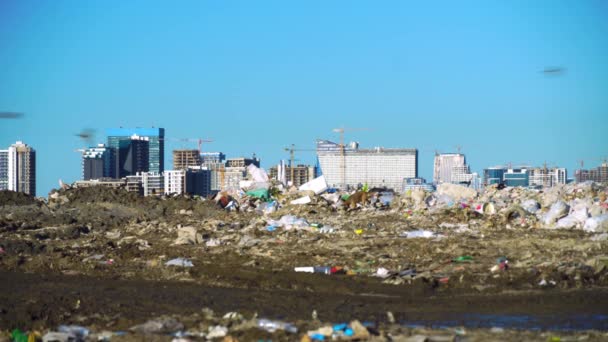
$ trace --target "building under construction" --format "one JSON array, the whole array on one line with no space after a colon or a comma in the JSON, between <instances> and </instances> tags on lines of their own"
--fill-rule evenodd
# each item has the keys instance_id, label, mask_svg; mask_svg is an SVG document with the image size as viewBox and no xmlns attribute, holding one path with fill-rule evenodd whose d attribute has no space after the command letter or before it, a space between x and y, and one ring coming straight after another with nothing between
<instances>
[{"instance_id":1,"label":"building under construction","mask_svg":"<svg viewBox=\"0 0 608 342\"><path fill-rule=\"evenodd\" d=\"M294 180L292 184L292 168L289 166L285 166L285 173L286 183L295 185L297 187L317 177L316 170L315 166L301 165L296 165L293 169L293 178ZM270 168L269 172L270 178L275 179L280 181L279 176L279 166L275 166Z\"/></svg>"},{"instance_id":2,"label":"building under construction","mask_svg":"<svg viewBox=\"0 0 608 342\"><path fill-rule=\"evenodd\" d=\"M369 187L381 187L401 191L404 178L416 178L418 174L418 150L413 148L386 148L378 147L371 149L359 149L358 143L351 143L345 146L326 140L317 140L317 154L322 173L330 187L345 188L353 188L367 183Z\"/></svg>"},{"instance_id":3,"label":"building under construction","mask_svg":"<svg viewBox=\"0 0 608 342\"><path fill-rule=\"evenodd\" d=\"M545 166L543 167L530 168L528 171L529 179L529 186L534 187L551 187L560 184L567 184L567 172L566 168L550 167Z\"/></svg>"},{"instance_id":4,"label":"building under construction","mask_svg":"<svg viewBox=\"0 0 608 342\"><path fill-rule=\"evenodd\" d=\"M200 166L202 162L201 161L200 154L198 150L194 149L182 149L178 150L173 150L173 170L184 170L192 166Z\"/></svg>"},{"instance_id":5,"label":"building under construction","mask_svg":"<svg viewBox=\"0 0 608 342\"><path fill-rule=\"evenodd\" d=\"M590 170L580 169L575 171L575 176L576 182L594 181L600 183L608 183L608 162L604 161L601 165L596 168Z\"/></svg>"}]
</instances>

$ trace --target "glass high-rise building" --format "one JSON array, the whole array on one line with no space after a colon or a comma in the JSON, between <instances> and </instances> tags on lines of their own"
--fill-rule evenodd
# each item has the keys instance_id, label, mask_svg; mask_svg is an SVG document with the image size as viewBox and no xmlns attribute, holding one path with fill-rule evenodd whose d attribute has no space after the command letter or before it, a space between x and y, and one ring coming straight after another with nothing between
<instances>
[{"instance_id":1,"label":"glass high-rise building","mask_svg":"<svg viewBox=\"0 0 608 342\"><path fill-rule=\"evenodd\" d=\"M0 150L0 190L8 190L8 172L9 154L8 150Z\"/></svg>"},{"instance_id":2,"label":"glass high-rise building","mask_svg":"<svg viewBox=\"0 0 608 342\"><path fill-rule=\"evenodd\" d=\"M165 128L121 128L106 129L108 147L114 149L117 156L116 161L119 169L121 165L129 164L127 157L137 151L133 151L131 146L133 141L132 136L144 137L148 139L148 151L147 155L148 161L148 166L147 170L138 170L141 171L147 171L159 174L165 171L164 164ZM118 178L124 177L128 171L120 171L114 176ZM134 169L140 169L138 166Z\"/></svg>"},{"instance_id":3,"label":"glass high-rise building","mask_svg":"<svg viewBox=\"0 0 608 342\"><path fill-rule=\"evenodd\" d=\"M83 179L85 180L107 178L115 178L114 173L116 168L115 159L115 154L113 150L108 148L103 144L99 144L95 147L91 147L83 151L83 159L82 163L83 167Z\"/></svg>"}]
</instances>

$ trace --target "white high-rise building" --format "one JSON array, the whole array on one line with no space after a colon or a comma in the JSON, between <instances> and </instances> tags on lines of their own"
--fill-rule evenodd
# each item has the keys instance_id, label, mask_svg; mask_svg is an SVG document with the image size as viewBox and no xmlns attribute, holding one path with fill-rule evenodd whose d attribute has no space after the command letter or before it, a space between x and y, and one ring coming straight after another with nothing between
<instances>
[{"instance_id":1,"label":"white high-rise building","mask_svg":"<svg viewBox=\"0 0 608 342\"><path fill-rule=\"evenodd\" d=\"M453 169L457 167L465 167L466 165L465 158L464 154L456 153L448 153L444 154L436 154L434 160L434 169L433 182L434 184L449 183L455 183L452 179ZM457 169L456 177L460 176L459 175L458 171L464 171L461 169Z\"/></svg>"},{"instance_id":2,"label":"white high-rise building","mask_svg":"<svg viewBox=\"0 0 608 342\"><path fill-rule=\"evenodd\" d=\"M566 184L567 180L567 172L565 168L556 168L538 167L536 168L531 168L529 171L529 186L534 187L532 186L551 187L560 184Z\"/></svg>"},{"instance_id":3,"label":"white high-rise building","mask_svg":"<svg viewBox=\"0 0 608 342\"><path fill-rule=\"evenodd\" d=\"M36 194L36 155L34 149L20 141L18 141L6 150L0 150L0 190L9 190L19 192L23 192L35 196Z\"/></svg>"},{"instance_id":4,"label":"white high-rise building","mask_svg":"<svg viewBox=\"0 0 608 342\"><path fill-rule=\"evenodd\" d=\"M471 184L471 183L473 176L471 173L468 165L460 165L456 166L453 166L451 172L451 183L460 184Z\"/></svg>"},{"instance_id":5,"label":"white high-rise building","mask_svg":"<svg viewBox=\"0 0 608 342\"><path fill-rule=\"evenodd\" d=\"M165 170L163 174L164 174L164 188L165 194L185 194L185 184L186 170Z\"/></svg>"},{"instance_id":6,"label":"white high-rise building","mask_svg":"<svg viewBox=\"0 0 608 342\"><path fill-rule=\"evenodd\" d=\"M398 191L402 190L404 178L417 178L418 163L417 158L418 154L417 149L397 148L389 148L359 149L358 143L351 143L343 148L338 144L325 140L317 140L317 155L322 173L330 187L343 188L350 188L365 184L371 188L376 187L384 187Z\"/></svg>"}]
</instances>

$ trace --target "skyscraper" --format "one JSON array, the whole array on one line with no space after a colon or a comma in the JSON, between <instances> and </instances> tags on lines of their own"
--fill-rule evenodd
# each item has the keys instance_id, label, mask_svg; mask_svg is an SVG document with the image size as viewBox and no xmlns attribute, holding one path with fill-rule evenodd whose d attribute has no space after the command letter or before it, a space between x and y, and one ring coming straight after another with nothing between
<instances>
[{"instance_id":1,"label":"skyscraper","mask_svg":"<svg viewBox=\"0 0 608 342\"><path fill-rule=\"evenodd\" d=\"M18 192L23 192L35 196L36 194L36 155L34 149L20 141L18 141L7 149L0 151L0 190L10 190Z\"/></svg>"},{"instance_id":2,"label":"skyscraper","mask_svg":"<svg viewBox=\"0 0 608 342\"><path fill-rule=\"evenodd\" d=\"M159 174L164 171L164 154L165 132L164 128L114 128L106 130L108 142L108 147L114 149L117 156L116 160L117 166L120 172L114 176L119 178L127 175L129 171L124 168L127 162L127 158L131 144L133 136L143 137L148 138L148 146L147 150L148 158L148 166L147 170L138 170L141 171L149 171Z\"/></svg>"},{"instance_id":3,"label":"skyscraper","mask_svg":"<svg viewBox=\"0 0 608 342\"><path fill-rule=\"evenodd\" d=\"M83 152L83 179L85 180L107 178L114 178L114 175L116 167L114 151L103 144L99 144L95 147L90 147Z\"/></svg>"}]
</instances>

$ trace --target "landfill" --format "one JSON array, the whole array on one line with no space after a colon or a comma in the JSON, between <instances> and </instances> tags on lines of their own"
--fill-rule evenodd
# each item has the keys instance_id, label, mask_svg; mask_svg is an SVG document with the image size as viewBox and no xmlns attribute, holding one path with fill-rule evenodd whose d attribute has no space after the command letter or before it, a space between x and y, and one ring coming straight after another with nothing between
<instances>
[{"instance_id":1,"label":"landfill","mask_svg":"<svg viewBox=\"0 0 608 342\"><path fill-rule=\"evenodd\" d=\"M66 187L51 192L46 200L0 190L0 341L122 341L139 340L178 341L315 341L338 340L402 341L573 340L599 341L608 339L608 186L591 182L561 185L544 189L489 186L480 191L454 184L441 184L435 192L419 190L404 192L362 188L345 191L329 188L322 176L296 189L269 179L262 169L250 168L251 177L238 191L222 192L210 198L186 195L143 196L120 189Z\"/></svg>"}]
</instances>

